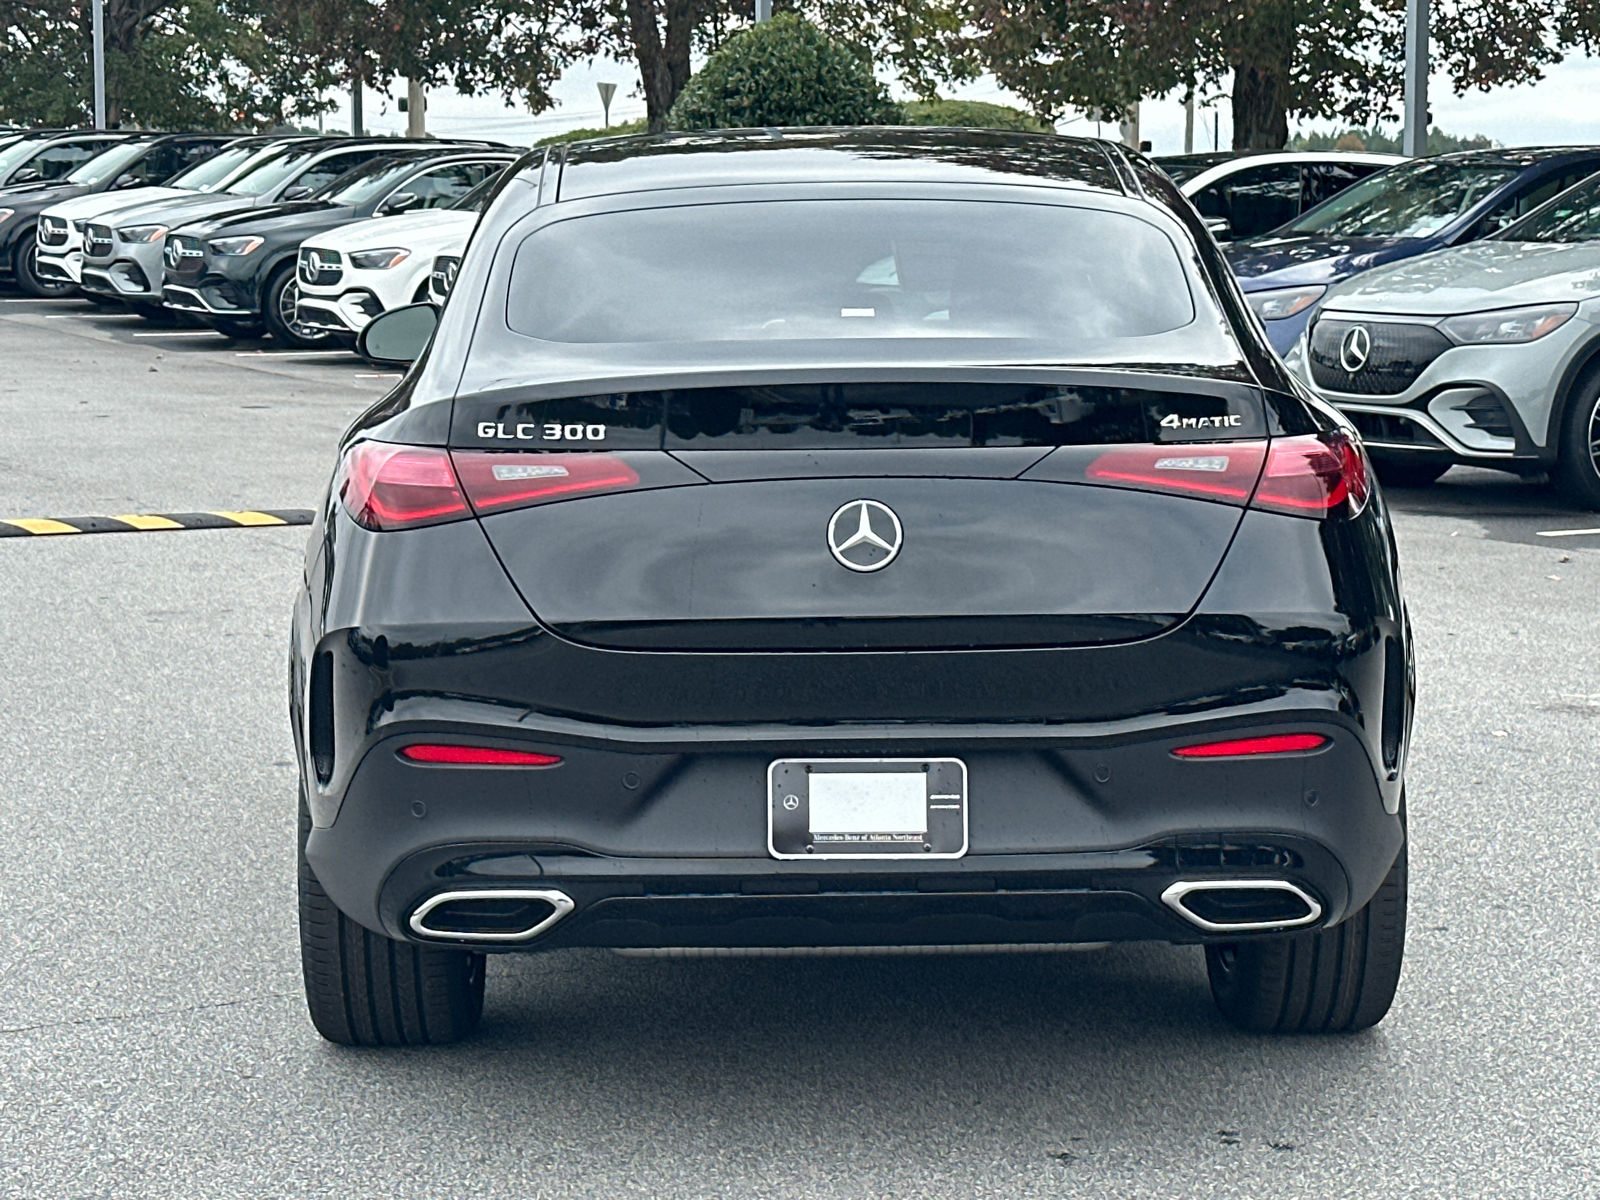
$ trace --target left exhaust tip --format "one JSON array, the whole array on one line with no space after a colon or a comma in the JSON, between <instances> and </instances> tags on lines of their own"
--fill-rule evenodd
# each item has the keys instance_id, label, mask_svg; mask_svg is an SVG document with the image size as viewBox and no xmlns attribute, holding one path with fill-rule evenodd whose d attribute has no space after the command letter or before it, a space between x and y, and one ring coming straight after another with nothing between
<instances>
[{"instance_id":1,"label":"left exhaust tip","mask_svg":"<svg viewBox=\"0 0 1600 1200\"><path fill-rule=\"evenodd\" d=\"M414 909L408 922L412 932L428 938L481 943L511 943L528 941L547 931L574 910L575 902L563 892L553 889L486 889L442 892L430 897Z\"/></svg>"}]
</instances>

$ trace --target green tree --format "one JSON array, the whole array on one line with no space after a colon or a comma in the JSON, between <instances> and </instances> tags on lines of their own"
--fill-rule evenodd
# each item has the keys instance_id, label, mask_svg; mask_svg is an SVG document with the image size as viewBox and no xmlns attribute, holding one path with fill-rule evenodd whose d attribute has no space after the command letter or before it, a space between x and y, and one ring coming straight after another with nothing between
<instances>
[{"instance_id":1,"label":"green tree","mask_svg":"<svg viewBox=\"0 0 1600 1200\"><path fill-rule=\"evenodd\" d=\"M910 125L982 128L1049 133L1054 132L1053 126L1024 111L1004 105L975 101L941 100L922 100L901 104L898 123Z\"/></svg>"},{"instance_id":2,"label":"green tree","mask_svg":"<svg viewBox=\"0 0 1600 1200\"><path fill-rule=\"evenodd\" d=\"M696 129L745 127L890 124L898 118L898 109L873 73L871 61L856 47L835 40L794 13L785 13L730 37L681 90L671 110L668 122L675 128Z\"/></svg>"}]
</instances>

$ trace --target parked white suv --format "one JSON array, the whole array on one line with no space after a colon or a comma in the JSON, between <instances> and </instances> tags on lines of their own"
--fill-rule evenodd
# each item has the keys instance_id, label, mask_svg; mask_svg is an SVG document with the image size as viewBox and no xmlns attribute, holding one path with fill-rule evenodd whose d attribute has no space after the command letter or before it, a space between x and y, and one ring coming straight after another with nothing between
<instances>
[{"instance_id":1,"label":"parked white suv","mask_svg":"<svg viewBox=\"0 0 1600 1200\"><path fill-rule=\"evenodd\" d=\"M298 268L299 298L296 319L306 327L346 335L358 334L372 318L390 309L429 300L429 282L437 255L461 255L484 203L499 177L492 175L449 206L360 221L308 239L300 249Z\"/></svg>"}]
</instances>

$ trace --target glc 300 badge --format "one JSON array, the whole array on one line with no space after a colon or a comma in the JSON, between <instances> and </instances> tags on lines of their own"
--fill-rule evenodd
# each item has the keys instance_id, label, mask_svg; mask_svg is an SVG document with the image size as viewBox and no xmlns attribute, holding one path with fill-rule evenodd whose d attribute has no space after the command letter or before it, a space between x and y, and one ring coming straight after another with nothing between
<instances>
[{"instance_id":1,"label":"glc 300 badge","mask_svg":"<svg viewBox=\"0 0 1600 1200\"><path fill-rule=\"evenodd\" d=\"M1346 372L1353 375L1362 370L1369 361L1371 349L1371 334L1365 326L1355 325L1347 331L1340 344L1340 364Z\"/></svg>"},{"instance_id":2,"label":"glc 300 badge","mask_svg":"<svg viewBox=\"0 0 1600 1200\"><path fill-rule=\"evenodd\" d=\"M858 499L841 506L830 519L827 528L827 541L833 557L847 569L858 572L873 572L888 566L898 555L903 543L903 530L897 515L886 505L875 500Z\"/></svg>"}]
</instances>

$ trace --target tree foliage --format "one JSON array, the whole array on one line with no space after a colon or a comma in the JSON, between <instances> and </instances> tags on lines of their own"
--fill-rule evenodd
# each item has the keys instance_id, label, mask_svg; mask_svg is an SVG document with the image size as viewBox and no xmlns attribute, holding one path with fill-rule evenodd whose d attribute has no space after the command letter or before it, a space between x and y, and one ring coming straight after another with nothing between
<instances>
[{"instance_id":1,"label":"tree foliage","mask_svg":"<svg viewBox=\"0 0 1600 1200\"><path fill-rule=\"evenodd\" d=\"M678 95L670 113L669 125L682 129L739 128L775 126L860 125L893 124L899 115L883 84L874 76L870 59L858 48L832 38L794 13L786 13L734 35L718 49Z\"/></svg>"},{"instance_id":2,"label":"tree foliage","mask_svg":"<svg viewBox=\"0 0 1600 1200\"><path fill-rule=\"evenodd\" d=\"M126 123L163 128L267 128L320 110L317 95L331 84L333 76L315 69L315 56L269 35L263 0L105 0L107 122L113 126ZM4 26L5 68L0 74L0 119L31 123L70 125L90 123L92 116L92 35L90 5L69 0L0 0L0 22Z\"/></svg>"},{"instance_id":3,"label":"tree foliage","mask_svg":"<svg viewBox=\"0 0 1600 1200\"><path fill-rule=\"evenodd\" d=\"M937 126L998 129L1027 132L1053 133L1053 126L1031 114L1009 106L977 101L945 100L921 100L900 104L898 123L906 125Z\"/></svg>"}]
</instances>

